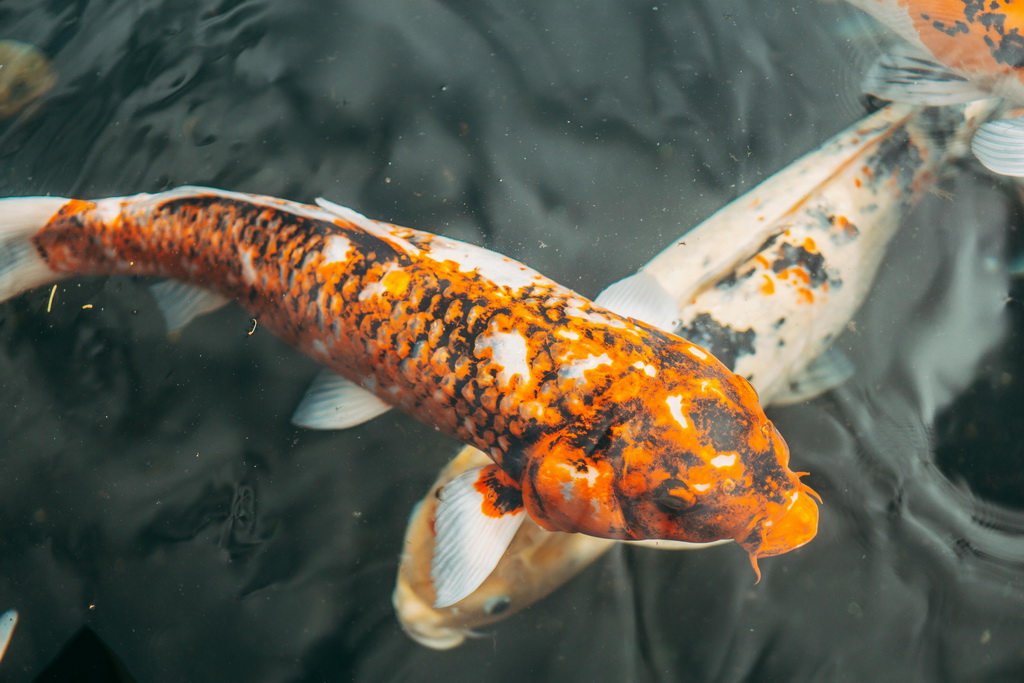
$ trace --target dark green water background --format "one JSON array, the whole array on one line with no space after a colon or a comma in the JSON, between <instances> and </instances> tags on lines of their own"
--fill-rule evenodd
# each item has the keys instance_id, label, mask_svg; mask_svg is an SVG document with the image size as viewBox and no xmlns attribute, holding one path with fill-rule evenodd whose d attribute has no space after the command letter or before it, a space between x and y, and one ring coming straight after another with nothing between
<instances>
[{"instance_id":1,"label":"dark green water background","mask_svg":"<svg viewBox=\"0 0 1024 683\"><path fill-rule=\"evenodd\" d=\"M63 283L48 314L46 289L0 305L0 609L18 608L22 619L0 671L2 680L32 680L85 625L139 681L439 680L996 681L1024 679L1024 529L1022 481L1022 304L1011 299L1003 265L1017 240L1017 203L999 182L968 170L909 217L856 324L839 342L858 367L853 381L816 401L770 412L792 447L794 464L825 500L818 539L798 552L763 562L764 580L756 587L745 555L730 546L686 554L620 548L550 598L454 651L433 653L405 638L391 612L390 597L406 516L457 446L422 424L392 413L348 433L310 433L287 421L317 367L230 309L201 320L171 343L143 280L92 278ZM692 225L864 114L856 86L874 41L842 2L718 0L659 2L473 0L237 2L2 0L0 37L35 43L52 58L61 80L31 116L0 122L0 194L97 197L201 184L309 201L321 195L375 217L467 240L513 256L589 296L632 271Z\"/></svg>"}]
</instances>

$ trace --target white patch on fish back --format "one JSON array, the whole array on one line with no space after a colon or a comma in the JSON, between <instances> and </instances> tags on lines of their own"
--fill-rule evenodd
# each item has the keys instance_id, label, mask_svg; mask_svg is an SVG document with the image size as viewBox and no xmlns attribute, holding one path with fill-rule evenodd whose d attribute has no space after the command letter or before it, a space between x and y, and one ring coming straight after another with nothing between
<instances>
[{"instance_id":1,"label":"white patch on fish back","mask_svg":"<svg viewBox=\"0 0 1024 683\"><path fill-rule=\"evenodd\" d=\"M460 272L476 272L494 283L516 290L544 281L544 277L526 266L502 255L473 245L434 235L430 241L430 247L425 252L425 256L439 263L452 262L457 264Z\"/></svg>"},{"instance_id":2,"label":"white patch on fish back","mask_svg":"<svg viewBox=\"0 0 1024 683\"><path fill-rule=\"evenodd\" d=\"M371 297L379 295L387 291L385 286L379 281L370 283L360 291L357 297L358 301L363 301Z\"/></svg>"},{"instance_id":3,"label":"white patch on fish back","mask_svg":"<svg viewBox=\"0 0 1024 683\"><path fill-rule=\"evenodd\" d=\"M367 284L360 292L357 297L358 301L363 301L371 297L385 293L388 291L386 287L383 283L384 278L393 270L399 269L398 264L392 263L385 268L381 274L380 280Z\"/></svg>"},{"instance_id":4,"label":"white patch on fish back","mask_svg":"<svg viewBox=\"0 0 1024 683\"><path fill-rule=\"evenodd\" d=\"M581 379L585 382L585 372L596 368L602 365L608 365L612 363L611 357L606 353L599 356L594 355L590 355L585 358L575 360L561 367L558 371L558 375L560 379Z\"/></svg>"},{"instance_id":5,"label":"white patch on fish back","mask_svg":"<svg viewBox=\"0 0 1024 683\"><path fill-rule=\"evenodd\" d=\"M563 463L559 463L558 466L567 470L573 479L585 479L590 487L595 487L599 471L588 466L585 473L579 472L575 466Z\"/></svg>"},{"instance_id":6,"label":"white patch on fish back","mask_svg":"<svg viewBox=\"0 0 1024 683\"><path fill-rule=\"evenodd\" d=\"M708 360L708 354L703 351L695 346L689 346L688 350L690 354L702 360Z\"/></svg>"},{"instance_id":7,"label":"white patch on fish back","mask_svg":"<svg viewBox=\"0 0 1024 683\"><path fill-rule=\"evenodd\" d=\"M632 367L642 370L647 376L652 377L656 376L657 370L654 366L646 363L642 361L637 361Z\"/></svg>"},{"instance_id":8,"label":"white patch on fish back","mask_svg":"<svg viewBox=\"0 0 1024 683\"><path fill-rule=\"evenodd\" d=\"M330 265L332 264L346 262L352 249L352 244L349 239L341 235L331 235L326 238L326 243L323 252L323 260L322 265Z\"/></svg>"},{"instance_id":9,"label":"white patch on fish back","mask_svg":"<svg viewBox=\"0 0 1024 683\"><path fill-rule=\"evenodd\" d=\"M730 454L721 454L710 460L710 464L716 468L731 467L736 463L737 458L737 454L734 453Z\"/></svg>"},{"instance_id":10,"label":"white patch on fish back","mask_svg":"<svg viewBox=\"0 0 1024 683\"><path fill-rule=\"evenodd\" d=\"M95 201L94 215L107 225L112 225L121 214L124 198L118 197Z\"/></svg>"},{"instance_id":11,"label":"white patch on fish back","mask_svg":"<svg viewBox=\"0 0 1024 683\"><path fill-rule=\"evenodd\" d=\"M679 396L670 396L666 398L666 403L672 416L684 429L688 429L689 427L688 421L682 411L682 402L683 398L680 394Z\"/></svg>"},{"instance_id":12,"label":"white patch on fish back","mask_svg":"<svg viewBox=\"0 0 1024 683\"><path fill-rule=\"evenodd\" d=\"M242 278L244 282L251 285L256 283L259 278L253 263L253 254L251 250L243 247L239 247L239 256L242 269Z\"/></svg>"},{"instance_id":13,"label":"white patch on fish back","mask_svg":"<svg viewBox=\"0 0 1024 683\"><path fill-rule=\"evenodd\" d=\"M497 331L493 322L488 331L477 337L474 347L474 353L479 357L489 348L491 352L491 361L501 368L497 377L499 383L504 387L510 386L513 377L518 375L523 383L529 382L531 378L530 369L528 362L528 346L524 337L518 332L503 332Z\"/></svg>"},{"instance_id":14,"label":"white patch on fish back","mask_svg":"<svg viewBox=\"0 0 1024 683\"><path fill-rule=\"evenodd\" d=\"M623 321L606 316L593 310L589 311L584 310L577 305L570 305L565 308L565 313L570 316L586 320L591 323L605 325L616 328L625 329L627 326Z\"/></svg>"}]
</instances>

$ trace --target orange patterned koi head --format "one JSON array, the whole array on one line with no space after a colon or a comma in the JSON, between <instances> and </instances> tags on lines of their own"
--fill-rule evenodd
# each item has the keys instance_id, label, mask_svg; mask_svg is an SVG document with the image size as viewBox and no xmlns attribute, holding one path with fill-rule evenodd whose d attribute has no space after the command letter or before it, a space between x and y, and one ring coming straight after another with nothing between
<instances>
[{"instance_id":1,"label":"orange patterned koi head","mask_svg":"<svg viewBox=\"0 0 1024 683\"><path fill-rule=\"evenodd\" d=\"M613 387L611 400L583 430L566 429L539 443L523 478L524 504L534 520L546 528L628 540L665 539L699 543L733 538L750 553L756 570L756 557L780 554L804 544L816 535L818 511L810 490L788 466L790 451L779 433L764 414L750 383L729 371L701 348L681 340L660 351L658 365L639 368L646 375L632 386Z\"/></svg>"}]
</instances>

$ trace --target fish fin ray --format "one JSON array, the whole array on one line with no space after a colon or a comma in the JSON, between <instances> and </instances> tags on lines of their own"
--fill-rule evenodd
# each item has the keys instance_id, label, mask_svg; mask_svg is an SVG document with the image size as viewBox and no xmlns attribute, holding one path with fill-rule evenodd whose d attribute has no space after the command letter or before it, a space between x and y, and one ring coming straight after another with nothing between
<instances>
[{"instance_id":1,"label":"fish fin ray","mask_svg":"<svg viewBox=\"0 0 1024 683\"><path fill-rule=\"evenodd\" d=\"M150 290L162 313L169 333L173 334L181 331L196 318L219 309L230 303L230 299L218 293L193 285L186 284L175 280L168 280L150 286Z\"/></svg>"},{"instance_id":2,"label":"fish fin ray","mask_svg":"<svg viewBox=\"0 0 1024 683\"><path fill-rule=\"evenodd\" d=\"M365 230L376 230L379 234L384 232L376 222L352 210L324 200L317 200L317 206L266 195L253 194L201 186L181 186L155 194L141 194L128 197L111 198L111 200L129 201L139 206L159 206L169 201L194 199L204 197L213 197L250 204L288 213L305 218L332 223L340 217L349 222L355 223Z\"/></svg>"},{"instance_id":3,"label":"fish fin ray","mask_svg":"<svg viewBox=\"0 0 1024 683\"><path fill-rule=\"evenodd\" d=\"M663 330L670 331L674 328L679 318L679 311L675 300L653 275L641 271L607 286L593 302L618 314L636 319Z\"/></svg>"},{"instance_id":4,"label":"fish fin ray","mask_svg":"<svg viewBox=\"0 0 1024 683\"><path fill-rule=\"evenodd\" d=\"M1015 117L984 123L972 141L972 150L982 165L997 174L1024 178L1024 117Z\"/></svg>"},{"instance_id":5,"label":"fish fin ray","mask_svg":"<svg viewBox=\"0 0 1024 683\"><path fill-rule=\"evenodd\" d=\"M411 256L417 254L421 251L409 242L394 235L389 231L385 223L373 220L349 208L340 205L318 196L315 200L317 206L331 214L336 218L355 225L370 234L400 249Z\"/></svg>"},{"instance_id":6,"label":"fish fin ray","mask_svg":"<svg viewBox=\"0 0 1024 683\"><path fill-rule=\"evenodd\" d=\"M863 91L880 99L925 106L941 106L965 103L991 97L991 93L984 90L909 46L901 47L880 56L867 71L862 82Z\"/></svg>"},{"instance_id":7,"label":"fish fin ray","mask_svg":"<svg viewBox=\"0 0 1024 683\"><path fill-rule=\"evenodd\" d=\"M0 300L6 300L22 292L62 279L67 276L51 270L32 243L31 238L53 218L69 200L65 198L35 196L0 199Z\"/></svg>"},{"instance_id":8,"label":"fish fin ray","mask_svg":"<svg viewBox=\"0 0 1024 683\"><path fill-rule=\"evenodd\" d=\"M390 410L392 406L388 404L371 392L328 370L323 370L316 377L292 416L292 423L301 427L320 430L334 430L351 428L369 421Z\"/></svg>"},{"instance_id":9,"label":"fish fin ray","mask_svg":"<svg viewBox=\"0 0 1024 683\"><path fill-rule=\"evenodd\" d=\"M843 352L833 346L811 362L806 368L790 377L787 388L771 399L771 405L788 405L810 400L846 382L856 372L853 364Z\"/></svg>"},{"instance_id":10,"label":"fish fin ray","mask_svg":"<svg viewBox=\"0 0 1024 683\"><path fill-rule=\"evenodd\" d=\"M517 488L513 489L519 498L506 511L498 516L484 513L484 509L493 502L492 495L509 496L510 488L498 492L486 485L486 481L495 481L499 487L511 481L495 464L469 470L452 480L441 489L434 526L436 534L431 574L435 589L435 608L446 607L459 601L471 594L484 582L498 564L525 517L521 494Z\"/></svg>"}]
</instances>

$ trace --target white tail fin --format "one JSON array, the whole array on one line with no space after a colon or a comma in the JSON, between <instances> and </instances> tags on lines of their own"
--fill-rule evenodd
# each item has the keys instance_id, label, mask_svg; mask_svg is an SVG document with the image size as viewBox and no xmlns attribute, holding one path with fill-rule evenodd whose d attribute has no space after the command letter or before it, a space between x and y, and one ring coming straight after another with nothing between
<instances>
[{"instance_id":1,"label":"white tail fin","mask_svg":"<svg viewBox=\"0 0 1024 683\"><path fill-rule=\"evenodd\" d=\"M50 283L63 277L50 269L29 240L70 200L56 197L25 197L0 199L0 300L6 300L24 291Z\"/></svg>"}]
</instances>

